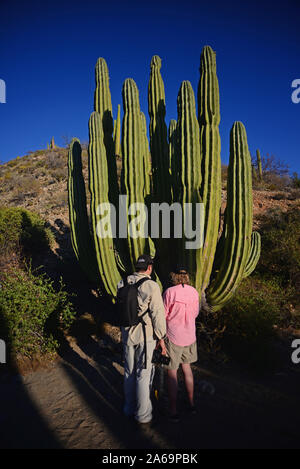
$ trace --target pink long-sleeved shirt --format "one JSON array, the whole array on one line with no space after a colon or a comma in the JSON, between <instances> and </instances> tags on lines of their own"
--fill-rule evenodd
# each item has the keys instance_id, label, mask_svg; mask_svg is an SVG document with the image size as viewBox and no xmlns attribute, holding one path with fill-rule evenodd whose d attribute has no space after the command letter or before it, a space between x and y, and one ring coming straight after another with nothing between
<instances>
[{"instance_id":1,"label":"pink long-sleeved shirt","mask_svg":"<svg viewBox=\"0 0 300 469\"><path fill-rule=\"evenodd\" d=\"M167 331L167 335L170 341L175 344L181 346L186 346L190 345L196 341L195 319L199 313L199 295L196 289L188 285L181 286L181 284L169 288L164 292L163 297L166 315Z\"/></svg>"}]
</instances>

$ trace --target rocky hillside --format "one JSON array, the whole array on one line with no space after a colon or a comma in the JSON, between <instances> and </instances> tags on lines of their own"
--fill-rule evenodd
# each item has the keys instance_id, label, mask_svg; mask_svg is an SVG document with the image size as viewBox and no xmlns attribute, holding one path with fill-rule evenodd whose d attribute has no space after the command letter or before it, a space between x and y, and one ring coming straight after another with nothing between
<instances>
[{"instance_id":1,"label":"rocky hillside","mask_svg":"<svg viewBox=\"0 0 300 469\"><path fill-rule=\"evenodd\" d=\"M69 224L67 190L67 164L68 150L64 148L57 148L50 150L38 150L0 165L0 204L7 206L19 206L39 213L51 226L58 242L54 249L60 248L60 257L63 250L65 256L71 255L71 247L69 239ZM284 211L296 206L300 206L300 191L288 187L284 190L254 190L253 194L254 204L254 229L259 228L259 217L271 209L278 208ZM83 170L87 188L88 187L87 149L83 148L82 156L83 162ZM222 193L223 202L222 207L223 211L226 204L226 192L225 187ZM121 166L121 161L117 160L119 171ZM89 193L87 189L87 199L89 202Z\"/></svg>"}]
</instances>

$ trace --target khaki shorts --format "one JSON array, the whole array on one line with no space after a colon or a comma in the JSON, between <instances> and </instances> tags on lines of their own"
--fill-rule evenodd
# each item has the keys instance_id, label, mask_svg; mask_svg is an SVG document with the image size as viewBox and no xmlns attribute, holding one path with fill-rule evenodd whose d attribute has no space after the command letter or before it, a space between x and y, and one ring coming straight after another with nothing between
<instances>
[{"instance_id":1,"label":"khaki shorts","mask_svg":"<svg viewBox=\"0 0 300 469\"><path fill-rule=\"evenodd\" d=\"M197 343L195 342L188 346L179 346L173 343L166 337L165 342L168 356L171 358L169 365L166 365L165 368L174 370L178 368L180 364L187 364L191 363L196 362L198 358L197 351Z\"/></svg>"}]
</instances>

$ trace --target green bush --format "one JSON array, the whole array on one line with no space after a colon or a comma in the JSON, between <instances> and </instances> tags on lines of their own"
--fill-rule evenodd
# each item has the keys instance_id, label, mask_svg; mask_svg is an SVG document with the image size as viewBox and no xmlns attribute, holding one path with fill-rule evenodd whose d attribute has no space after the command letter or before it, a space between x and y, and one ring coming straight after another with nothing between
<instances>
[{"instance_id":1,"label":"green bush","mask_svg":"<svg viewBox=\"0 0 300 469\"><path fill-rule=\"evenodd\" d=\"M33 254L36 250L45 249L51 246L54 240L54 236L50 229L45 226L45 221L37 214L22 208L14 208L2 207L0 210L0 252L3 254L17 250L21 248L26 253Z\"/></svg>"},{"instance_id":2,"label":"green bush","mask_svg":"<svg viewBox=\"0 0 300 469\"><path fill-rule=\"evenodd\" d=\"M280 210L273 210L261 218L262 249L261 256L257 269L261 276L268 278L275 276L284 288L296 286L295 282L299 275L300 269L300 208L294 208L285 213Z\"/></svg>"},{"instance_id":3,"label":"green bush","mask_svg":"<svg viewBox=\"0 0 300 469\"><path fill-rule=\"evenodd\" d=\"M58 333L61 329L69 328L75 317L75 313L66 293L61 278L59 291L54 290L52 281L43 274L38 276L34 275L29 266L25 271L17 270L4 274L1 280L0 297L0 337L6 339L10 358L22 355L32 358L35 354L52 354L59 348Z\"/></svg>"},{"instance_id":4,"label":"green bush","mask_svg":"<svg viewBox=\"0 0 300 469\"><path fill-rule=\"evenodd\" d=\"M223 326L225 331L222 338L223 346L227 353L241 363L248 369L263 370L271 366L276 362L273 353L274 326L280 323L283 311L284 295L280 286L276 282L269 280L262 280L255 277L251 277L244 280L230 302L226 305L222 311L222 316Z\"/></svg>"},{"instance_id":5,"label":"green bush","mask_svg":"<svg viewBox=\"0 0 300 469\"><path fill-rule=\"evenodd\" d=\"M299 189L300 187L300 179L297 172L294 172L292 178L292 187L295 187L293 188Z\"/></svg>"}]
</instances>

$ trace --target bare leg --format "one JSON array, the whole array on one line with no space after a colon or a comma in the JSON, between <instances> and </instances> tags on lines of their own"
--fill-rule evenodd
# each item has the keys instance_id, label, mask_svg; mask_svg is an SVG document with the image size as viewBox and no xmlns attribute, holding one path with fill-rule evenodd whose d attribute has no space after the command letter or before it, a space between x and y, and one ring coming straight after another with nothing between
<instances>
[{"instance_id":1,"label":"bare leg","mask_svg":"<svg viewBox=\"0 0 300 469\"><path fill-rule=\"evenodd\" d=\"M185 385L187 391L189 402L192 407L194 406L194 380L193 375L190 364L181 364L184 375Z\"/></svg>"},{"instance_id":2,"label":"bare leg","mask_svg":"<svg viewBox=\"0 0 300 469\"><path fill-rule=\"evenodd\" d=\"M169 403L170 407L170 411L172 415L176 414L177 412L177 391L178 387L177 376L177 370L168 370L167 380L168 386Z\"/></svg>"}]
</instances>

